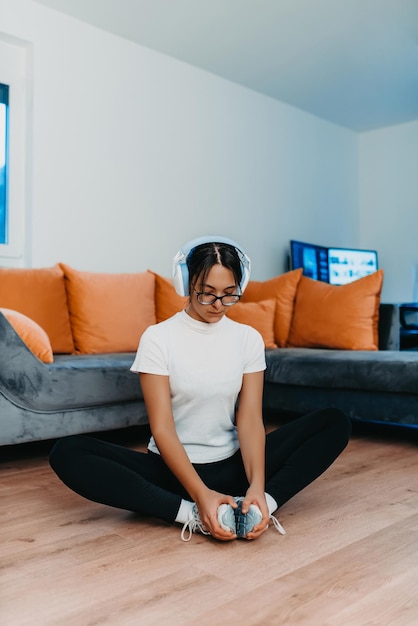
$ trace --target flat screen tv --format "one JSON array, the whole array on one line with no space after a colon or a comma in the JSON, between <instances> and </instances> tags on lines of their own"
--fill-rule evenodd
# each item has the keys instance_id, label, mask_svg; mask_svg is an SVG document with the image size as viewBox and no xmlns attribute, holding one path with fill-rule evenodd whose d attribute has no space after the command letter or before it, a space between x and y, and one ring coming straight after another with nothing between
<instances>
[{"instance_id":1,"label":"flat screen tv","mask_svg":"<svg viewBox=\"0 0 418 626\"><path fill-rule=\"evenodd\" d=\"M346 284L375 272L378 268L378 261L377 252L372 250L367 250L339 248L328 248L328 260L329 284L339 285Z\"/></svg>"},{"instance_id":2,"label":"flat screen tv","mask_svg":"<svg viewBox=\"0 0 418 626\"><path fill-rule=\"evenodd\" d=\"M328 249L325 247L299 241L290 240L290 268L293 269L303 268L303 274L308 277L317 280L328 282L329 277L328 272Z\"/></svg>"},{"instance_id":3,"label":"flat screen tv","mask_svg":"<svg viewBox=\"0 0 418 626\"><path fill-rule=\"evenodd\" d=\"M308 277L335 285L341 285L346 284L375 272L378 268L378 257L376 251L350 248L341 248L320 246L291 239L290 244L290 269L303 268L303 274Z\"/></svg>"}]
</instances>

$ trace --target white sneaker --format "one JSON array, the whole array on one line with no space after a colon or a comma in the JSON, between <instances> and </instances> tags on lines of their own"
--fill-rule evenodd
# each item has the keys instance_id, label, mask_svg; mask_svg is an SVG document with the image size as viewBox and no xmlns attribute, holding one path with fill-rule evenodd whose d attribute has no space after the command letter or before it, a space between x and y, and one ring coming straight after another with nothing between
<instances>
[{"instance_id":1,"label":"white sneaker","mask_svg":"<svg viewBox=\"0 0 418 626\"><path fill-rule=\"evenodd\" d=\"M238 506L234 511L236 524L236 533L238 538L245 538L249 532L253 530L256 525L262 521L262 515L261 511L257 505L251 504L249 510L245 515L242 511L242 505L244 498L240 497L241 498L234 498Z\"/></svg>"},{"instance_id":2,"label":"white sneaker","mask_svg":"<svg viewBox=\"0 0 418 626\"><path fill-rule=\"evenodd\" d=\"M236 534L236 530L235 511L231 505L224 503L218 507L218 522L222 529L230 532L235 535Z\"/></svg>"},{"instance_id":3,"label":"white sneaker","mask_svg":"<svg viewBox=\"0 0 418 626\"><path fill-rule=\"evenodd\" d=\"M238 538L245 538L262 520L262 513L258 506L252 504L246 514L242 514L242 504L244 497L234 498L238 505L238 507L234 510L236 526L236 533ZM271 514L269 517L277 531L284 535L286 532L283 527L275 517Z\"/></svg>"},{"instance_id":4,"label":"white sneaker","mask_svg":"<svg viewBox=\"0 0 418 626\"><path fill-rule=\"evenodd\" d=\"M194 503L189 515L189 519L184 523L181 533L181 540L187 542L191 539L193 532L199 532L205 535L210 535L210 533L206 528L201 520L197 506Z\"/></svg>"}]
</instances>

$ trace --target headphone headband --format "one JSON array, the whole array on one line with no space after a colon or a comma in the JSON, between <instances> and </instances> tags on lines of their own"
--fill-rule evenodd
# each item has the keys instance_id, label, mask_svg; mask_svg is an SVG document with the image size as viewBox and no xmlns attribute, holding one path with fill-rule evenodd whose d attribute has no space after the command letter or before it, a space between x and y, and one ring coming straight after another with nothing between
<instances>
[{"instance_id":1,"label":"headphone headband","mask_svg":"<svg viewBox=\"0 0 418 626\"><path fill-rule=\"evenodd\" d=\"M250 275L251 263L249 258L241 247L237 243L230 239L220 236L207 236L194 239L188 242L178 251L173 260L172 281L177 293L182 296L189 296L189 273L187 265L187 260L188 256L197 246L209 243L224 243L233 246L236 250L239 256L241 264L242 277L240 289L243 293L249 281Z\"/></svg>"}]
</instances>

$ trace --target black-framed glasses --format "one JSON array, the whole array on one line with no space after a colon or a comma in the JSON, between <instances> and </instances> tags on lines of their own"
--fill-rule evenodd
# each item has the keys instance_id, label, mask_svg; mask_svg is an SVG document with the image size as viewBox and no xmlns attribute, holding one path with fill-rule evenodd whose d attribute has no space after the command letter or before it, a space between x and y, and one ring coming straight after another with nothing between
<instances>
[{"instance_id":1,"label":"black-framed glasses","mask_svg":"<svg viewBox=\"0 0 418 626\"><path fill-rule=\"evenodd\" d=\"M239 302L241 298L241 294L226 294L222 296L216 296L215 294L208 292L199 292L194 290L198 302L203 305L209 305L213 304L218 300L220 300L223 306L231 306Z\"/></svg>"}]
</instances>

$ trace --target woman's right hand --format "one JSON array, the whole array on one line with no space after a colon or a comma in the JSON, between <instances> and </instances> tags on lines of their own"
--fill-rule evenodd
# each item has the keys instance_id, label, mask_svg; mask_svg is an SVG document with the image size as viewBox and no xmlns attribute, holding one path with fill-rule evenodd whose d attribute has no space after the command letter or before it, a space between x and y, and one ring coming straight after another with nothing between
<instances>
[{"instance_id":1,"label":"woman's right hand","mask_svg":"<svg viewBox=\"0 0 418 626\"><path fill-rule=\"evenodd\" d=\"M229 504L235 509L237 505L233 497L228 495L217 492L213 490L207 489L196 500L196 504L198 508L200 517L204 525L209 531L214 538L223 541L229 541L237 538L236 534L223 529L218 522L218 509L221 504Z\"/></svg>"}]
</instances>

